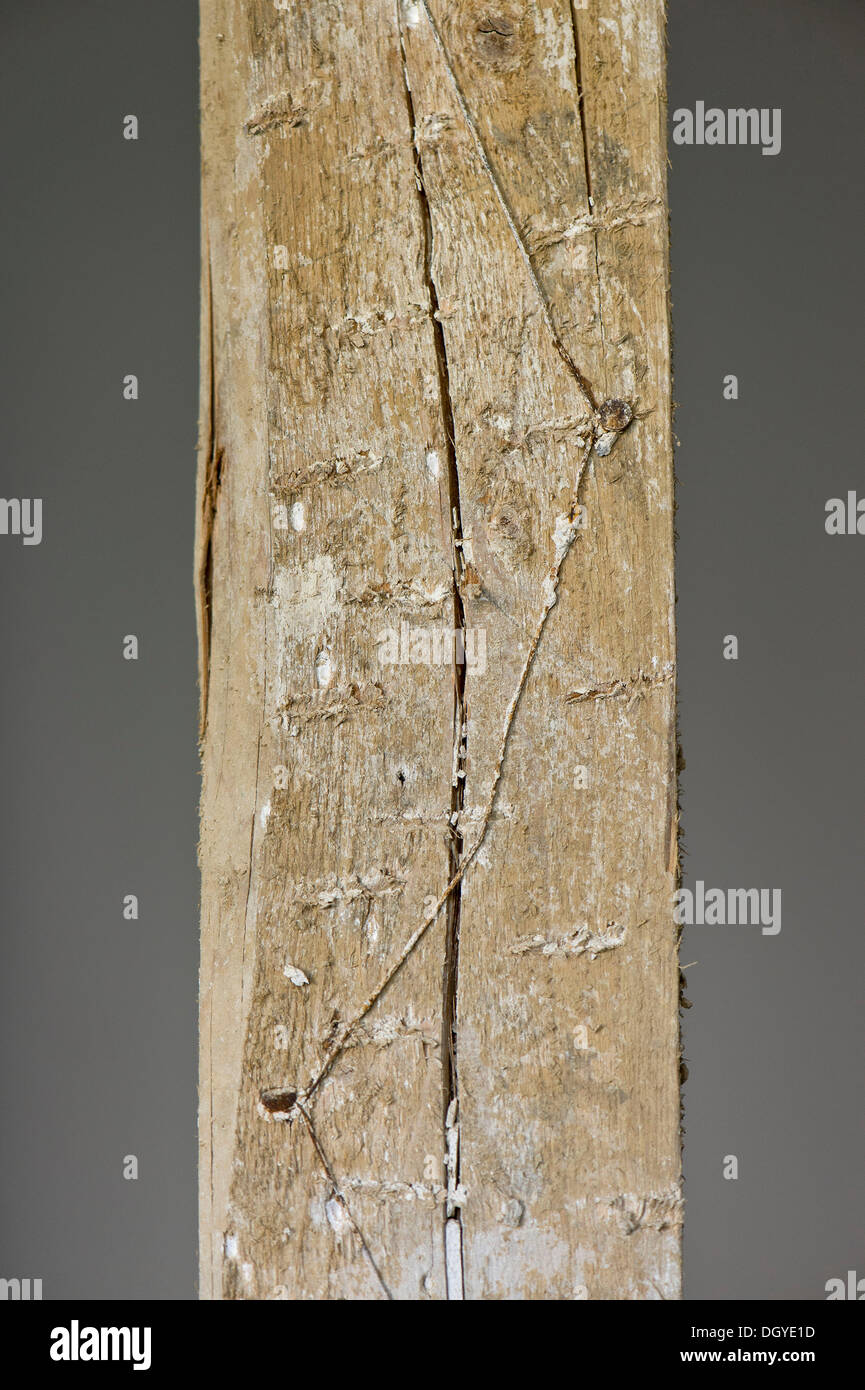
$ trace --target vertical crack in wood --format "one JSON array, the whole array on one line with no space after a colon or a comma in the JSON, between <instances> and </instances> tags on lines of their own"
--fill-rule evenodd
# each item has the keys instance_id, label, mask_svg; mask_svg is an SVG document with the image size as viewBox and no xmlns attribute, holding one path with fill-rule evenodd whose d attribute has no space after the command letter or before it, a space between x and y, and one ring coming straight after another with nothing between
<instances>
[{"instance_id":1,"label":"vertical crack in wood","mask_svg":"<svg viewBox=\"0 0 865 1390\"><path fill-rule=\"evenodd\" d=\"M582 146L588 213L590 219L594 221L594 203L588 142L587 125L578 20L574 0L569 0L573 35L575 75L577 98L577 110ZM594 258L598 297L598 319L604 363L606 359L606 350L602 303L602 290L599 257L598 232L597 227L592 227Z\"/></svg>"},{"instance_id":2,"label":"vertical crack in wood","mask_svg":"<svg viewBox=\"0 0 865 1390\"><path fill-rule=\"evenodd\" d=\"M423 232L423 264L435 349L443 430L445 438L452 551L453 603L453 717L452 781L448 836L448 878L454 885L447 900L442 995L443 1146L448 1166L448 1193L454 1193L459 1184L459 1144L449 1139L449 1124L458 1125L458 1000L461 881L459 875L463 851L463 839L459 822L464 803L466 774L466 620L461 588L463 560L463 535L459 476L455 440L455 424L446 346L433 267L433 228L431 210L425 184L398 0L396 12L407 111L412 136L417 192ZM452 1252L446 1262L448 1299L462 1298L462 1233L459 1207L447 1201L444 1240L454 1248L454 1229L449 1222L459 1222L459 1261ZM459 1278L454 1277L458 1262Z\"/></svg>"},{"instance_id":3,"label":"vertical crack in wood","mask_svg":"<svg viewBox=\"0 0 865 1390\"><path fill-rule=\"evenodd\" d=\"M581 64L581 53L578 29L578 24L574 0L569 0L573 35L576 89L577 93L577 109L582 145L584 168L589 214L591 215L593 205L592 186L586 126L584 93Z\"/></svg>"}]
</instances>

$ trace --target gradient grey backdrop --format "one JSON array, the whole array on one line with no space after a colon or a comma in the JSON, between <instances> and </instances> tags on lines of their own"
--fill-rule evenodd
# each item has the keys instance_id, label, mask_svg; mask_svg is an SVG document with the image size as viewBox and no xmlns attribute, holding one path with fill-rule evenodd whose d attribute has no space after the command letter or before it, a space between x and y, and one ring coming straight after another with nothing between
<instances>
[{"instance_id":1,"label":"gradient grey backdrop","mask_svg":"<svg viewBox=\"0 0 865 1390\"><path fill-rule=\"evenodd\" d=\"M197 378L198 192L196 8L191 0L3 0L0 25L2 107L3 423L0 494L44 498L44 541L37 548L0 536L2 1033L0 1277L43 1278L44 1298L194 1298L196 1265L197 703L191 576ZM865 537L826 537L824 502L865 484L861 445L864 7L856 0L670 0L670 105L783 107L783 148L775 159L750 148L670 148L679 496L678 605L686 885L783 888L783 931L774 939L749 928L690 928L682 945L693 1009L687 1015L685 1294L690 1298L823 1299L826 1279L865 1268L863 809L865 798L862 613ZM140 921L123 922L122 897L139 894ZM124 634L140 637L139 662L121 659ZM139 375L140 400L123 402L122 377ZM722 400L722 377L739 375L740 400ZM739 662L721 659L726 633L740 637ZM138 1155L140 1180L122 1180L123 1155ZM122 140L122 117L139 116L140 140ZM739 1181L722 1180L724 1155L739 1156Z\"/></svg>"}]
</instances>

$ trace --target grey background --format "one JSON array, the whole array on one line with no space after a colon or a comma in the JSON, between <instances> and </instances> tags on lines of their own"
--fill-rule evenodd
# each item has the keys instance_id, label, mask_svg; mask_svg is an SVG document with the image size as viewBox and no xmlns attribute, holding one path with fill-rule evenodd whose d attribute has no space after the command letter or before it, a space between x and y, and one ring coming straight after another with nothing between
<instances>
[{"instance_id":1,"label":"grey background","mask_svg":"<svg viewBox=\"0 0 865 1390\"><path fill-rule=\"evenodd\" d=\"M44 498L44 541L37 548L0 536L0 843L3 968L0 986L1 1276L43 1278L45 1298L195 1297L196 1161L197 816L196 687L191 575L197 380L198 191L196 11L192 0L5 0L0 10L3 306L1 495ZM687 1298L823 1299L826 1279L865 1268L862 863L865 756L861 622L865 538L825 536L824 502L864 484L860 441L863 194L859 152L865 67L865 9L855 0L670 0L669 106L782 106L783 150L670 147L679 496L678 605L686 885L783 888L783 929L774 939L750 927L689 928L682 944L688 974L685 1270ZM123 894L140 895L140 921L123 922ZM140 637L139 662L121 659L124 634ZM122 377L140 376L140 400L123 402ZM121 139L124 114L139 115L139 141ZM724 374L739 375L740 400L722 400ZM739 635L739 661L721 659L725 634ZM139 1157L139 1181L122 1180L123 1155ZM739 1181L721 1178L724 1155L739 1156Z\"/></svg>"},{"instance_id":2,"label":"grey background","mask_svg":"<svg viewBox=\"0 0 865 1390\"><path fill-rule=\"evenodd\" d=\"M865 1105L863 1101L863 809L865 793L863 609L865 537L826 536L825 500L865 486L861 439L863 183L859 166L865 78L865 8L856 0L732 0L704 5L673 0L670 9L670 112L704 99L708 105L783 107L783 145L775 158L751 148L670 147L678 500L677 568L681 738L687 766L682 778L685 884L783 888L783 926L775 938L746 927L695 927L685 932L682 951L693 1008L685 1014L685 1050L691 1078L685 1092L685 1288L688 1298L823 1298L826 1280L855 1267L865 1277ZM740 400L722 400L722 377L739 375ZM738 1182L720 1176L725 1154L739 1157ZM723 660L724 635L739 636L739 660Z\"/></svg>"}]
</instances>

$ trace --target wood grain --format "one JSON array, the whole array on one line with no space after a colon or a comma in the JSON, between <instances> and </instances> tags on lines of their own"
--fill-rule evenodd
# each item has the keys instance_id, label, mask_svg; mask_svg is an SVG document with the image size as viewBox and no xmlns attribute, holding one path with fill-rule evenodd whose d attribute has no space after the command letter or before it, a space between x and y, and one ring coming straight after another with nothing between
<instances>
[{"instance_id":1,"label":"wood grain","mask_svg":"<svg viewBox=\"0 0 865 1390\"><path fill-rule=\"evenodd\" d=\"M568 0L335 0L327 4L202 0L203 292L197 579L202 660L201 1296L210 1298L367 1299L678 1298L680 1224L678 969L671 894L676 882L675 667L663 26L660 0L571 5ZM604 400L627 400L636 416L604 454Z\"/></svg>"}]
</instances>

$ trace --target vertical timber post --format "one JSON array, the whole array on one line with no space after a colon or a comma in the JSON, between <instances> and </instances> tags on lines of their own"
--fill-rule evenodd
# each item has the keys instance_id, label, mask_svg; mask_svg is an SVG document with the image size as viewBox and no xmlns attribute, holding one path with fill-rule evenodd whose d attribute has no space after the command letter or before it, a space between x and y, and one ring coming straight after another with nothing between
<instances>
[{"instance_id":1,"label":"vertical timber post","mask_svg":"<svg viewBox=\"0 0 865 1390\"><path fill-rule=\"evenodd\" d=\"M202 220L202 363L196 570L202 690L201 1297L217 1299L664 1299L680 1297L679 972L672 900L677 881L673 492L666 175L665 42L663 0L201 0Z\"/></svg>"}]
</instances>

